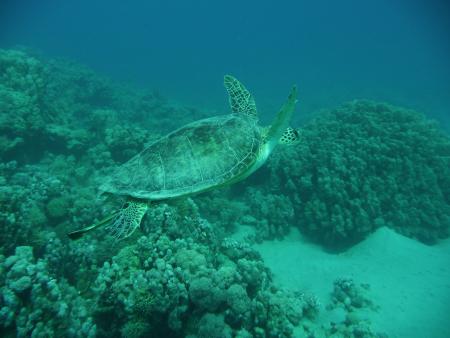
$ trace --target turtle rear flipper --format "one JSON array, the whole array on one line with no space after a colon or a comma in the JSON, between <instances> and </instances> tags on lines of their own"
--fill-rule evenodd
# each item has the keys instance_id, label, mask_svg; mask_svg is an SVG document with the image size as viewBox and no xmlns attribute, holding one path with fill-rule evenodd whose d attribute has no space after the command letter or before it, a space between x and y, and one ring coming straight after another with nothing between
<instances>
[{"instance_id":1,"label":"turtle rear flipper","mask_svg":"<svg viewBox=\"0 0 450 338\"><path fill-rule=\"evenodd\" d=\"M130 236L139 226L141 222L143 217L148 209L148 203L132 199L129 199L122 207L120 210L111 221L107 228L107 229L111 234L114 237L118 240L123 239Z\"/></svg>"},{"instance_id":2,"label":"turtle rear flipper","mask_svg":"<svg viewBox=\"0 0 450 338\"><path fill-rule=\"evenodd\" d=\"M122 239L130 236L136 229L139 225L148 208L148 203L130 199L122 206L120 210L115 212L99 222L81 229L68 233L68 237L73 240L81 238L84 234L101 226L107 225L107 230L117 239Z\"/></svg>"}]
</instances>

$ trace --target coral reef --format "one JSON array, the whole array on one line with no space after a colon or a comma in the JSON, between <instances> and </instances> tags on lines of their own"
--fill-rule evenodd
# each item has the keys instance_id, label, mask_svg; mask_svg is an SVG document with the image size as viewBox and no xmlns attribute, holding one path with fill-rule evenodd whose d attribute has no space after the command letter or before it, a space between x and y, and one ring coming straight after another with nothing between
<instances>
[{"instance_id":1,"label":"coral reef","mask_svg":"<svg viewBox=\"0 0 450 338\"><path fill-rule=\"evenodd\" d=\"M364 289L346 278L335 282L331 308L345 311L345 317L334 326L322 327L314 322L317 314L323 310L317 298L298 291L279 288L248 238L238 241L230 236L242 224L256 229L252 240L282 238L293 224L320 242L335 246L352 244L380 226L390 226L407 235L429 242L447 236L450 217L449 139L417 113L373 102L353 102L305 125L300 145L280 149L269 163L243 184L169 204L154 204L133 238L117 243L101 230L73 243L64 236L69 229L78 228L100 219L112 210L111 201L96 197L96 189L112 168L126 160L162 134L185 123L211 114L170 102L157 93L118 85L77 64L61 60L46 60L42 56L21 50L0 50L0 100L0 301L0 335L7 337L231 337L296 337L300 336L375 337L368 322L360 317L360 310L373 306Z\"/></svg>"},{"instance_id":2,"label":"coral reef","mask_svg":"<svg viewBox=\"0 0 450 338\"><path fill-rule=\"evenodd\" d=\"M172 121L199 118L203 113L169 103L156 94L135 93L116 85L75 64L57 60L48 62L21 51L0 51L0 64L9 69L1 79L2 129L4 137L0 153L1 163L0 198L2 202L0 217L4 231L1 236L1 317L0 330L3 335L30 336L106 336L140 337L154 335L219 337L226 336L292 336L293 327L299 324L310 305L296 294L277 290L258 254L246 244L224 238L227 221L237 220L239 214L215 218L213 225L200 216L199 207L191 198L172 207L164 204L153 207L141 228L148 235L113 246L105 234L95 234L75 243L67 241L63 234L70 227L77 227L92 221L108 211L108 203L94 198L94 189L108 170L137 152L162 131L175 127ZM14 115L20 104L24 111Z\"/></svg>"},{"instance_id":3,"label":"coral reef","mask_svg":"<svg viewBox=\"0 0 450 338\"><path fill-rule=\"evenodd\" d=\"M3 161L15 160L25 163L39 162L48 152L55 154L71 154L81 157L94 146L101 147L102 143L115 161L122 162L140 150L146 142L150 142L156 136L149 131L153 131L158 135L175 127L174 121L180 124L190 122L193 115L198 118L206 116L206 112L170 103L156 93L118 85L75 63L62 60L45 61L42 57L19 50L0 50L0 68L6 70L0 74L0 113L0 155ZM124 120L129 122L124 125Z\"/></svg>"},{"instance_id":4,"label":"coral reef","mask_svg":"<svg viewBox=\"0 0 450 338\"><path fill-rule=\"evenodd\" d=\"M324 329L326 336L361 337L368 338L375 337L382 338L387 336L382 333L375 333L371 327L370 321L368 318L367 311L375 311L379 308L370 300L369 296L370 286L367 284L357 284L350 278L340 278L335 280L333 290L331 294L331 302L327 307L327 311L342 310L337 312L338 317L340 313L340 320L330 322Z\"/></svg>"},{"instance_id":5,"label":"coral reef","mask_svg":"<svg viewBox=\"0 0 450 338\"><path fill-rule=\"evenodd\" d=\"M336 280L335 279L332 300L333 307L340 306L344 307L348 311L352 311L359 308L372 306L372 303L365 294L366 294L369 289L370 288L368 284L363 284L359 285L355 284L353 280L349 278L341 278Z\"/></svg>"},{"instance_id":6,"label":"coral reef","mask_svg":"<svg viewBox=\"0 0 450 338\"><path fill-rule=\"evenodd\" d=\"M246 244L226 238L218 241L218 236L211 234L207 237L204 232L192 233L189 224L202 223L202 220L193 219L199 215L184 216L185 223L180 222L175 209L167 206L160 206L166 211L157 210L155 214L163 215L158 229L157 224L146 224L152 229L152 233L139 238L135 244L126 246L109 262L105 262L99 272L93 288L99 306L96 315L99 332L130 331L130 323L142 329L142 323L147 323L146 330L152 328L152 332L161 335L212 337L231 337L246 332L252 336L263 335L269 337L292 337L293 328L309 313L314 313L310 309L313 305L298 295L277 289L271 280L270 275L257 253Z\"/></svg>"},{"instance_id":7,"label":"coral reef","mask_svg":"<svg viewBox=\"0 0 450 338\"><path fill-rule=\"evenodd\" d=\"M37 146L36 142L39 138L41 130L45 129L45 125L48 119L46 112L45 105L42 100L44 96L46 81L46 70L44 65L37 59L21 51L13 50L0 50L0 67L2 71L0 75L0 115L0 158L12 159L17 156L17 152L29 146L31 141L35 142L34 146Z\"/></svg>"},{"instance_id":8,"label":"coral reef","mask_svg":"<svg viewBox=\"0 0 450 338\"><path fill-rule=\"evenodd\" d=\"M440 238L448 237L450 224L450 139L435 125L416 112L368 101L354 101L313 120L302 128L300 145L279 151L269 165L273 182L279 182L279 188L286 192L294 207L296 222L302 231L318 241L332 247L344 247L359 241L380 226L388 226L406 235L428 243L434 243Z\"/></svg>"},{"instance_id":9,"label":"coral reef","mask_svg":"<svg viewBox=\"0 0 450 338\"><path fill-rule=\"evenodd\" d=\"M19 337L55 337L59 336L74 337L96 337L96 326L89 315L88 302L78 295L78 291L64 280L56 277L49 272L46 261L41 259L36 260L33 255L32 247L26 246L20 246L15 249L15 254L8 257L0 256L0 283L1 287L0 298L0 332L2 336L11 335Z\"/></svg>"}]
</instances>

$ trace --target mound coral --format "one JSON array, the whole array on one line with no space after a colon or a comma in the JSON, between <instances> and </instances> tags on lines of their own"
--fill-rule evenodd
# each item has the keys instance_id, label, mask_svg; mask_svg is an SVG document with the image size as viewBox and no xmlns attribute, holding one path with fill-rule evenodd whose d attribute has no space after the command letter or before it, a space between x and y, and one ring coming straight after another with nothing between
<instances>
[{"instance_id":1,"label":"mound coral","mask_svg":"<svg viewBox=\"0 0 450 338\"><path fill-rule=\"evenodd\" d=\"M44 129L47 117L43 101L46 83L46 74L45 65L36 58L21 51L11 50L0 50L0 88L0 132L2 136L0 138L0 158L5 157L11 159L13 150L14 151L25 142L38 135L41 129Z\"/></svg>"},{"instance_id":2,"label":"mound coral","mask_svg":"<svg viewBox=\"0 0 450 338\"><path fill-rule=\"evenodd\" d=\"M450 139L433 123L428 121L419 113L383 104L366 101L354 101L313 120L302 128L301 143L297 146L280 152L269 165L273 178L288 195L295 209L296 221L301 230L315 239L332 247L346 246L360 240L375 229L382 226L391 227L403 234L430 243L449 235L450 219Z\"/></svg>"},{"instance_id":3,"label":"mound coral","mask_svg":"<svg viewBox=\"0 0 450 338\"><path fill-rule=\"evenodd\" d=\"M139 238L136 244L124 247L110 262L106 262L100 270L93 289L96 296L97 310L96 316L99 332L130 331L130 323L135 323L140 328L143 321L153 328L152 333L161 336L171 334L177 336L230 337L247 332L254 334L258 332L269 337L284 336L292 336L293 328L300 323L311 304L294 294L276 289L258 254L247 245L230 239L224 239L220 245L210 242L216 240L216 236L209 236L209 239L200 234L189 235L190 230L187 224L200 222L185 216L185 224L179 222L177 217L170 216L163 221L163 228L155 231L155 225L152 225L153 233ZM148 305L144 312L141 305L143 297L152 297L147 301L143 302ZM165 215L175 215L176 211L166 206ZM172 228L178 228L176 238L170 235ZM184 233L181 237L179 231Z\"/></svg>"},{"instance_id":4,"label":"mound coral","mask_svg":"<svg viewBox=\"0 0 450 338\"><path fill-rule=\"evenodd\" d=\"M67 216L69 205L70 207L70 202L67 198L63 197L58 197L51 199L47 204L46 208L48 213L51 218L56 219L61 219Z\"/></svg>"},{"instance_id":5,"label":"mound coral","mask_svg":"<svg viewBox=\"0 0 450 338\"><path fill-rule=\"evenodd\" d=\"M88 313L86 301L79 296L77 290L69 285L64 279L58 279L50 273L44 260L36 260L33 255L32 247L22 246L16 248L14 255L7 257L0 256L0 317L0 334L4 336L11 335L19 337L55 337L59 336L76 337L95 337L96 327Z\"/></svg>"},{"instance_id":6,"label":"mound coral","mask_svg":"<svg viewBox=\"0 0 450 338\"><path fill-rule=\"evenodd\" d=\"M150 141L162 131L168 131L179 125L175 121L179 123L191 121L192 114L202 116L206 114L194 109L172 104L155 93L119 85L78 64L61 60L46 60L42 56L21 50L0 50L0 136L0 159L4 161L16 160L21 163L36 163L46 156L46 152L57 154L71 154L81 158L89 149L102 144L106 145L115 161L122 162L141 150L145 143Z\"/></svg>"}]
</instances>

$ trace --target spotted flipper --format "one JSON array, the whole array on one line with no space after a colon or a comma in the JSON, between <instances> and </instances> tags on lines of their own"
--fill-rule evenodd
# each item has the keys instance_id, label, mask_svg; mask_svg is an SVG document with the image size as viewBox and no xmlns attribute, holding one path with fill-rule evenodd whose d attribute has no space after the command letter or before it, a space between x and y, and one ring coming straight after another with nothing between
<instances>
[{"instance_id":1,"label":"spotted flipper","mask_svg":"<svg viewBox=\"0 0 450 338\"><path fill-rule=\"evenodd\" d=\"M76 240L82 237L86 233L105 225L114 237L119 240L130 236L136 229L139 225L148 208L148 204L140 201L129 199L120 210L113 213L104 219L97 223L68 233L68 237L73 240Z\"/></svg>"},{"instance_id":2,"label":"spotted flipper","mask_svg":"<svg viewBox=\"0 0 450 338\"><path fill-rule=\"evenodd\" d=\"M125 202L121 209L114 218L111 222L107 229L111 234L114 237L118 240L126 238L130 236L139 226L141 222L143 217L148 209L148 203L143 202L135 200L130 199Z\"/></svg>"},{"instance_id":3,"label":"spotted flipper","mask_svg":"<svg viewBox=\"0 0 450 338\"><path fill-rule=\"evenodd\" d=\"M257 117L257 111L255 101L253 97L243 84L240 83L237 79L230 75L225 75L224 80L224 85L229 95L229 103L231 107L233 113L244 114L254 117Z\"/></svg>"},{"instance_id":4,"label":"spotted flipper","mask_svg":"<svg viewBox=\"0 0 450 338\"><path fill-rule=\"evenodd\" d=\"M300 134L298 129L293 129L295 128L288 127L279 140L279 143L285 145L292 145L297 144L300 140Z\"/></svg>"}]
</instances>

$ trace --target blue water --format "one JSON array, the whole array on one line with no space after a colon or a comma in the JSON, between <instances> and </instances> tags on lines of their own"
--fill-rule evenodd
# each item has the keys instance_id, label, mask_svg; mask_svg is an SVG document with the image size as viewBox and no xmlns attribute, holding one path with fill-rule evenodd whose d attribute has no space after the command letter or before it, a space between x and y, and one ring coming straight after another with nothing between
<instances>
[{"instance_id":1,"label":"blue water","mask_svg":"<svg viewBox=\"0 0 450 338\"><path fill-rule=\"evenodd\" d=\"M221 82L224 73L232 73L250 85L261 110L271 116L286 94L291 83L299 84L301 99L300 111L304 114L355 98L374 98L419 109L449 126L450 88L450 27L448 1L356 0L332 1L214 1L99 1L3 0L0 6L0 47L5 48L21 45L34 48L49 56L70 58L112 78L158 89L161 93L178 101L221 111L226 109L226 101Z\"/></svg>"},{"instance_id":2,"label":"blue water","mask_svg":"<svg viewBox=\"0 0 450 338\"><path fill-rule=\"evenodd\" d=\"M165 337L169 338L338 337L393 338L450 338L450 266L450 138L427 120L434 117L450 132L450 0L396 0L238 1L0 0L0 337ZM277 147L265 164L243 182L235 183L262 162L274 139L245 115L243 109L219 129L214 119L159 139L165 133L189 122L229 112L227 94L222 84L224 74L233 74L254 95L263 126L270 123L294 83L299 87L299 100L290 132L280 143L299 138L300 142ZM184 193L221 187L232 172L234 186L184 198ZM247 92L239 89L229 95L238 102ZM108 199L98 198L99 190L111 194Z\"/></svg>"}]
</instances>

